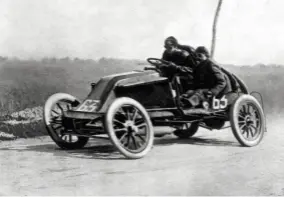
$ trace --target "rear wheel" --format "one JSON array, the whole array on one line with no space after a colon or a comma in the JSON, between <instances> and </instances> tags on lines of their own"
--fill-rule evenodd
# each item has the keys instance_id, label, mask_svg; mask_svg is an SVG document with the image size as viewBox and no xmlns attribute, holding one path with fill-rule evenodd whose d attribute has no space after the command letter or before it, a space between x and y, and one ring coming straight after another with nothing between
<instances>
[{"instance_id":1,"label":"rear wheel","mask_svg":"<svg viewBox=\"0 0 284 197\"><path fill-rule=\"evenodd\" d=\"M66 111L79 104L79 101L74 97L68 94L62 93L58 93L49 97L45 104L44 109L44 115L43 117L45 125L47 129L48 133L52 139L60 148L65 149L79 149L85 146L90 138L87 137L76 136L71 134L70 135L70 131L67 132L62 123L62 120L63 112Z\"/></svg>"},{"instance_id":2,"label":"rear wheel","mask_svg":"<svg viewBox=\"0 0 284 197\"><path fill-rule=\"evenodd\" d=\"M131 159L135 159L140 158L146 155L151 149L153 145L154 135L153 127L149 116L146 110L141 104L134 100L126 97L122 97L115 100L109 107L105 117L105 127L113 145L126 157Z\"/></svg>"},{"instance_id":3,"label":"rear wheel","mask_svg":"<svg viewBox=\"0 0 284 197\"><path fill-rule=\"evenodd\" d=\"M172 133L176 136L181 139L187 139L191 137L196 134L196 131L197 133L199 127L199 123L197 122L195 123L191 123L185 124L184 123L183 128L175 130L175 131Z\"/></svg>"},{"instance_id":4,"label":"rear wheel","mask_svg":"<svg viewBox=\"0 0 284 197\"><path fill-rule=\"evenodd\" d=\"M241 95L235 102L231 107L230 112L230 120L233 133L236 138L241 145L245 146L250 147L258 145L261 141L264 135L265 129L265 120L262 108L256 99L250 95Z\"/></svg>"}]
</instances>

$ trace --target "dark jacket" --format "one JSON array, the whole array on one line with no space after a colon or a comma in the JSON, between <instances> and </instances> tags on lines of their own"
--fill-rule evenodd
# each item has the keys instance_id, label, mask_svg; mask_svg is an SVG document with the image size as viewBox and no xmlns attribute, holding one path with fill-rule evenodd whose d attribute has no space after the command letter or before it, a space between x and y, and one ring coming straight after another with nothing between
<instances>
[{"instance_id":1,"label":"dark jacket","mask_svg":"<svg viewBox=\"0 0 284 197\"><path fill-rule=\"evenodd\" d=\"M164 60L169 61L181 66L186 66L193 67L196 63L195 64L194 53L194 48L190 46L184 45L177 45L178 50L174 52L171 53L166 50L164 52L162 58Z\"/></svg>"},{"instance_id":2,"label":"dark jacket","mask_svg":"<svg viewBox=\"0 0 284 197\"><path fill-rule=\"evenodd\" d=\"M178 44L177 47L180 49L187 51L189 53L194 53L195 49L192 47L188 45L182 45Z\"/></svg>"},{"instance_id":3,"label":"dark jacket","mask_svg":"<svg viewBox=\"0 0 284 197\"><path fill-rule=\"evenodd\" d=\"M193 71L194 89L207 89L212 92L214 96L218 97L232 91L232 86L231 88L230 80L226 74L222 72L221 68L211 60L209 59L208 59L201 62L200 63Z\"/></svg>"},{"instance_id":4,"label":"dark jacket","mask_svg":"<svg viewBox=\"0 0 284 197\"><path fill-rule=\"evenodd\" d=\"M191 47L186 45L178 45L178 50L171 53L165 50L163 54L163 55L162 59L173 63L175 64L162 71L164 71L163 75L171 80L177 73L179 77L179 80L182 86L182 90L180 91L184 91L188 89L192 84L193 78L192 73L192 69L195 65L193 59L192 60L192 55L194 52L194 48Z\"/></svg>"}]
</instances>

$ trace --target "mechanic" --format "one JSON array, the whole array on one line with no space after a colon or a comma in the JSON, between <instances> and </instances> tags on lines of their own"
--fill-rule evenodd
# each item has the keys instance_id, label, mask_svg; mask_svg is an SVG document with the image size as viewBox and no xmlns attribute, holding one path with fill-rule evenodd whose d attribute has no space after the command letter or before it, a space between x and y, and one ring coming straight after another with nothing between
<instances>
[{"instance_id":1,"label":"mechanic","mask_svg":"<svg viewBox=\"0 0 284 197\"><path fill-rule=\"evenodd\" d=\"M232 85L231 85L229 77L223 72L220 66L219 66L209 58L210 56L208 51L205 47L201 46L194 50L198 57L198 64L193 66L193 89L188 91L180 97L185 106L194 107L201 105L203 101L208 100L208 98L215 96L217 99L228 93L233 91Z\"/></svg>"},{"instance_id":2,"label":"mechanic","mask_svg":"<svg viewBox=\"0 0 284 197\"><path fill-rule=\"evenodd\" d=\"M219 67L223 73L225 73L229 79L230 83L232 87L233 92L238 92L240 87L239 86L239 85L234 75L223 68L224 67L219 66ZM199 53L203 53L207 59L211 57L210 56L209 52L207 48L203 46L202 46L198 47L198 49ZM214 62L212 59L210 60Z\"/></svg>"}]
</instances>

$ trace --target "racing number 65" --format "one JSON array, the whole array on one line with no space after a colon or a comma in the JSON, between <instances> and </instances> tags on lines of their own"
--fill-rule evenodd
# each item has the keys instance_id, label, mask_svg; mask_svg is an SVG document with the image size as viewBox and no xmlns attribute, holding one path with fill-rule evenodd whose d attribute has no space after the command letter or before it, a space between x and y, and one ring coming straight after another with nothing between
<instances>
[{"instance_id":1,"label":"racing number 65","mask_svg":"<svg viewBox=\"0 0 284 197\"><path fill-rule=\"evenodd\" d=\"M225 109L227 107L228 103L228 101L225 97L224 95L221 99L216 99L214 96L213 99L212 108L215 109Z\"/></svg>"}]
</instances>

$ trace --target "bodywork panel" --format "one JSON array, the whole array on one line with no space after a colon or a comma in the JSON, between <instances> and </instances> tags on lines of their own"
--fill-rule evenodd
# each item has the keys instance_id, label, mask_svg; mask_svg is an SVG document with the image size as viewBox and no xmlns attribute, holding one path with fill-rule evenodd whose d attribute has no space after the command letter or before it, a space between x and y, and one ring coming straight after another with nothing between
<instances>
[{"instance_id":1,"label":"bodywork panel","mask_svg":"<svg viewBox=\"0 0 284 197\"><path fill-rule=\"evenodd\" d=\"M115 92L117 97L121 97L124 96L132 98L136 100L143 105L146 109L153 108L170 108L175 107L175 102L172 93L171 88L167 79L161 79L163 80L153 81L148 81L144 83L139 83L141 84L136 83L132 85L123 86L117 87Z\"/></svg>"},{"instance_id":2,"label":"bodywork panel","mask_svg":"<svg viewBox=\"0 0 284 197\"><path fill-rule=\"evenodd\" d=\"M74 111L87 112L105 113L108 107L113 101L116 97L124 97L124 96L132 98L136 100L146 107L174 107L175 104L168 79L164 77L160 77L157 72L149 71L133 71L131 72L114 75L107 76L100 79L97 84L93 87L91 91L87 97Z\"/></svg>"}]
</instances>

